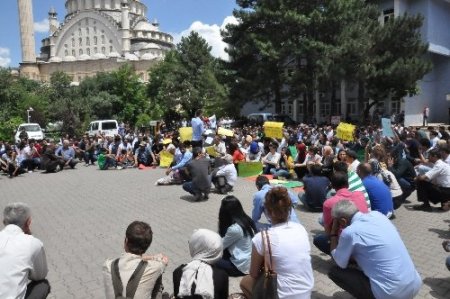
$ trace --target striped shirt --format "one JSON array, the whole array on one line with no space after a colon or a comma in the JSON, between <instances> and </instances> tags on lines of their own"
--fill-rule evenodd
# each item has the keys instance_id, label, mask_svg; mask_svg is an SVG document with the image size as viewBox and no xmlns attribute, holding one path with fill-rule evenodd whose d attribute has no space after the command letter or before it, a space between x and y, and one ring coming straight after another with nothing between
<instances>
[{"instance_id":1,"label":"striped shirt","mask_svg":"<svg viewBox=\"0 0 450 299\"><path fill-rule=\"evenodd\" d=\"M369 196L359 176L354 172L350 170L348 172L348 182L349 186L348 189L353 192L355 191L359 191L363 193L366 201L369 212L371 210L371 206Z\"/></svg>"}]
</instances>

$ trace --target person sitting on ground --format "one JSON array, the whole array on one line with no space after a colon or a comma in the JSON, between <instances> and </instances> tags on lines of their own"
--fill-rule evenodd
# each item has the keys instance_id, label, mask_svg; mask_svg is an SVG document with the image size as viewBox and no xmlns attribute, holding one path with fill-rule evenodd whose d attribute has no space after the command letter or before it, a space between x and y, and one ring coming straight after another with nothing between
<instances>
[{"instance_id":1,"label":"person sitting on ground","mask_svg":"<svg viewBox=\"0 0 450 299\"><path fill-rule=\"evenodd\" d=\"M357 155L355 151L351 150L347 150L346 153L346 161L349 166L349 169L354 172L356 172L357 167L360 163L361 162L357 159Z\"/></svg>"},{"instance_id":2,"label":"person sitting on ground","mask_svg":"<svg viewBox=\"0 0 450 299\"><path fill-rule=\"evenodd\" d=\"M192 154L186 147L185 143L180 143L176 149L173 145L168 147L168 151L174 155L174 164L166 170L166 175L171 177L170 184L175 183L182 184L186 179L185 170L187 165L192 159Z\"/></svg>"},{"instance_id":3,"label":"person sitting on ground","mask_svg":"<svg viewBox=\"0 0 450 299\"><path fill-rule=\"evenodd\" d=\"M274 143L270 143L269 148L269 153L262 158L263 166L263 174L270 174L272 168L276 168L279 162L280 158L280 153L277 152L277 145Z\"/></svg>"},{"instance_id":4,"label":"person sitting on ground","mask_svg":"<svg viewBox=\"0 0 450 299\"><path fill-rule=\"evenodd\" d=\"M5 153L3 154L1 158L2 162L2 170L8 174L10 179L26 172L26 170L20 167L19 163L17 161L17 155L16 150L15 152L9 144L5 149Z\"/></svg>"},{"instance_id":5,"label":"person sitting on ground","mask_svg":"<svg viewBox=\"0 0 450 299\"><path fill-rule=\"evenodd\" d=\"M371 206L369 196L363 184L361 179L356 172L351 171L353 170L348 169L348 165L349 164L338 161L334 163L333 167L334 171L341 171L347 173L348 177L348 190L352 192L359 191L363 193L369 212L371 210ZM335 190L331 190L329 194L329 196L335 195L336 191Z\"/></svg>"},{"instance_id":6,"label":"person sitting on ground","mask_svg":"<svg viewBox=\"0 0 450 299\"><path fill-rule=\"evenodd\" d=\"M63 141L63 145L58 148L55 152L56 156L60 156L64 159L65 163L65 166L70 166L73 170L78 162L78 161L75 157L75 150L70 145L70 141L66 139Z\"/></svg>"},{"instance_id":7,"label":"person sitting on ground","mask_svg":"<svg viewBox=\"0 0 450 299\"><path fill-rule=\"evenodd\" d=\"M441 154L441 159L446 163L449 165L450 165L450 145L443 145L439 147Z\"/></svg>"},{"instance_id":8,"label":"person sitting on ground","mask_svg":"<svg viewBox=\"0 0 450 299\"><path fill-rule=\"evenodd\" d=\"M442 244L444 249L446 252L450 252L450 240L444 240ZM449 271L450 271L450 257L449 255L446 259L446 266Z\"/></svg>"},{"instance_id":9,"label":"person sitting on ground","mask_svg":"<svg viewBox=\"0 0 450 299\"><path fill-rule=\"evenodd\" d=\"M213 140L213 147L216 154L216 158L220 158L225 156L227 154L225 142L223 142L222 138L220 135L216 135Z\"/></svg>"},{"instance_id":10,"label":"person sitting on ground","mask_svg":"<svg viewBox=\"0 0 450 299\"><path fill-rule=\"evenodd\" d=\"M211 176L211 180L214 185L216 192L221 194L225 194L228 192L232 191L235 184L237 180L237 171L233 163L233 159L231 155L228 154L224 156L225 164L217 168L212 172Z\"/></svg>"},{"instance_id":11,"label":"person sitting on ground","mask_svg":"<svg viewBox=\"0 0 450 299\"><path fill-rule=\"evenodd\" d=\"M202 151L202 147L194 147L192 154L193 158L187 165L187 170L188 174L191 178L191 181L186 182L182 185L183 189L193 195L194 195L194 201L207 200L209 196L211 185L211 181L209 177L210 160L205 157Z\"/></svg>"},{"instance_id":12,"label":"person sitting on ground","mask_svg":"<svg viewBox=\"0 0 450 299\"><path fill-rule=\"evenodd\" d=\"M340 200L332 209L333 222L331 232L331 254L337 265L332 267L328 275L333 282L356 298L384 298L397 299L412 298L420 291L422 281L396 228L387 218L377 211L373 211L365 214L360 212L353 202L346 200ZM355 260L359 268L348 268L350 260ZM340 236L337 234L342 230Z\"/></svg>"},{"instance_id":13,"label":"person sitting on ground","mask_svg":"<svg viewBox=\"0 0 450 299\"><path fill-rule=\"evenodd\" d=\"M98 165L100 170L106 170L110 168L110 167L114 167L116 169L122 169L122 167L117 165L117 162L115 158L115 155L111 154L108 154L106 149L104 148L100 148L98 158Z\"/></svg>"},{"instance_id":14,"label":"person sitting on ground","mask_svg":"<svg viewBox=\"0 0 450 299\"><path fill-rule=\"evenodd\" d=\"M418 201L423 202L423 205L415 206L414 209L418 210L431 211L432 209L430 203L436 204L440 203L442 210L446 211L450 210L450 165L446 164L441 158L441 154L439 149L433 149L429 154L429 161L434 164L430 170L423 175L416 176L417 196Z\"/></svg>"},{"instance_id":15,"label":"person sitting on ground","mask_svg":"<svg viewBox=\"0 0 450 299\"><path fill-rule=\"evenodd\" d=\"M357 207L360 212L365 213L369 211L365 198L362 192L358 191L351 192L348 188L348 176L346 172L340 171L335 171L331 177L331 184L333 189L336 190L336 194L326 200L323 204L322 224L325 230L325 234L319 234L314 237L313 243L318 249L327 254L330 254L330 234L332 227L332 218L331 213L332 209L336 203L342 200L349 200L353 202Z\"/></svg>"},{"instance_id":16,"label":"person sitting on ground","mask_svg":"<svg viewBox=\"0 0 450 299\"><path fill-rule=\"evenodd\" d=\"M55 148L54 143L48 143L41 157L41 165L43 170L48 173L57 172L63 170L65 163L66 163L62 157L56 155L55 152Z\"/></svg>"},{"instance_id":17,"label":"person sitting on ground","mask_svg":"<svg viewBox=\"0 0 450 299\"><path fill-rule=\"evenodd\" d=\"M322 175L328 178L330 177L333 171L333 163L335 158L333 150L331 146L325 145L322 150L323 155L321 160L320 165L322 165Z\"/></svg>"},{"instance_id":18,"label":"person sitting on ground","mask_svg":"<svg viewBox=\"0 0 450 299\"><path fill-rule=\"evenodd\" d=\"M238 168L237 164L243 161L245 161L245 156L240 150L238 146L235 142L233 142L229 144L228 151L229 154L232 155L233 159L233 163L235 164L236 168L237 170Z\"/></svg>"},{"instance_id":19,"label":"person sitting on ground","mask_svg":"<svg viewBox=\"0 0 450 299\"><path fill-rule=\"evenodd\" d=\"M271 226L271 220L264 205L266 194L274 187L270 185L269 179L265 176L260 175L256 179L255 185L258 191L253 195L253 200L252 219L257 227L258 231L267 228ZM298 201L298 196L289 191L288 192L289 196L293 205L297 206L299 199ZM289 216L289 221L299 223L299 221L293 207ZM268 223L261 223L260 221L263 213Z\"/></svg>"},{"instance_id":20,"label":"person sitting on ground","mask_svg":"<svg viewBox=\"0 0 450 299\"><path fill-rule=\"evenodd\" d=\"M257 162L261 161L261 154L262 150L261 150L260 146L256 140L253 140L250 144L248 151L246 155L246 161L249 162Z\"/></svg>"},{"instance_id":21,"label":"person sitting on ground","mask_svg":"<svg viewBox=\"0 0 450 299\"><path fill-rule=\"evenodd\" d=\"M301 192L297 195L307 210L312 211L321 211L323 204L326 199L327 193L329 189L330 184L330 180L326 177L322 175L322 166L318 164L310 165L310 174L306 175L303 179L304 187L304 192Z\"/></svg>"},{"instance_id":22,"label":"person sitting on ground","mask_svg":"<svg viewBox=\"0 0 450 299\"><path fill-rule=\"evenodd\" d=\"M86 135L85 140L85 146L84 159L86 166L91 165L95 165L95 163L97 160L97 155L96 151L97 147L97 143L95 141L92 137L87 137Z\"/></svg>"},{"instance_id":23,"label":"person sitting on ground","mask_svg":"<svg viewBox=\"0 0 450 299\"><path fill-rule=\"evenodd\" d=\"M17 152L16 158L17 162L21 169L25 171L32 172L33 170L33 161L31 155L31 149L27 141L21 141L16 148L16 152Z\"/></svg>"},{"instance_id":24,"label":"person sitting on ground","mask_svg":"<svg viewBox=\"0 0 450 299\"><path fill-rule=\"evenodd\" d=\"M294 162L290 151L288 147L283 147L281 150L280 154L280 158L278 163L275 168L270 168L270 173L272 174L274 179L276 179L280 177L285 179L289 179L292 175L294 172Z\"/></svg>"},{"instance_id":25,"label":"person sitting on ground","mask_svg":"<svg viewBox=\"0 0 450 299\"><path fill-rule=\"evenodd\" d=\"M168 258L161 254L150 256L143 256L152 243L153 233L149 224L139 221L133 221L126 229L124 245L125 252L119 258L106 260L103 266L103 274L106 298L133 298L137 299L152 298L160 298L162 291L162 276L168 263Z\"/></svg>"},{"instance_id":26,"label":"person sitting on ground","mask_svg":"<svg viewBox=\"0 0 450 299\"><path fill-rule=\"evenodd\" d=\"M357 172L363 183L366 189L369 196L371 206L371 210L380 212L390 218L394 215L393 212L393 202L391 193L389 187L385 183L381 181L376 177L372 175L372 171L371 167L369 163L361 163L357 168Z\"/></svg>"},{"instance_id":27,"label":"person sitting on ground","mask_svg":"<svg viewBox=\"0 0 450 299\"><path fill-rule=\"evenodd\" d=\"M140 142L139 147L136 151L135 156L135 166L138 167L139 165L150 166L152 161L151 156L150 150L147 146L147 144L145 141L141 141L143 142Z\"/></svg>"},{"instance_id":28,"label":"person sitting on ground","mask_svg":"<svg viewBox=\"0 0 450 299\"><path fill-rule=\"evenodd\" d=\"M50 286L46 278L48 270L45 251L42 242L31 234L31 215L30 208L24 203L17 202L8 204L4 209L3 216L3 222L5 227L0 233L0 298L26 298L45 299L50 292Z\"/></svg>"},{"instance_id":29,"label":"person sitting on ground","mask_svg":"<svg viewBox=\"0 0 450 299\"><path fill-rule=\"evenodd\" d=\"M229 278L227 274L224 270L214 266L221 259L223 252L223 248L222 239L219 234L207 229L199 229L194 231L189 241L189 249L192 261L187 264L181 265L174 270L173 275L173 288L175 298L192 299L212 298L217 299L228 299Z\"/></svg>"},{"instance_id":30,"label":"person sitting on ground","mask_svg":"<svg viewBox=\"0 0 450 299\"><path fill-rule=\"evenodd\" d=\"M403 194L403 202L407 199L415 189L415 181L416 173L412 164L408 159L402 157L401 153L395 150L394 150L388 159L388 168L391 173L395 176L402 190Z\"/></svg>"},{"instance_id":31,"label":"person sitting on ground","mask_svg":"<svg viewBox=\"0 0 450 299\"><path fill-rule=\"evenodd\" d=\"M272 221L273 226L264 232L267 233L270 246L274 270L277 274L277 289L279 298L283 298L310 299L314 284L314 280L310 254L310 245L307 230L300 224L289 220L292 213L292 203L287 189L283 187L274 187L267 194L265 198L265 208L269 217ZM261 273L261 269L264 265L264 246L262 233L260 232L253 237L252 241L253 242L250 271L250 275L245 276L241 281L240 286L246 298L252 298L252 291L255 281Z\"/></svg>"},{"instance_id":32,"label":"person sitting on ground","mask_svg":"<svg viewBox=\"0 0 450 299\"><path fill-rule=\"evenodd\" d=\"M221 206L219 212L219 233L222 238L223 246L223 258L216 263L217 267L225 270L231 277L243 276L249 273L252 244L252 239L256 231L256 226L250 217L245 213L239 200L233 196L226 196L221 202Z\"/></svg>"}]
</instances>

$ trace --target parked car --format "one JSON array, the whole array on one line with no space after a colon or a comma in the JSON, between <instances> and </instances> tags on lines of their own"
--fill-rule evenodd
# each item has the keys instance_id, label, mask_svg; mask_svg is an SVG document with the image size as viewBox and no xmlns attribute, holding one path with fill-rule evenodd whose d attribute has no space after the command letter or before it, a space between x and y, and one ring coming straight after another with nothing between
<instances>
[{"instance_id":1,"label":"parked car","mask_svg":"<svg viewBox=\"0 0 450 299\"><path fill-rule=\"evenodd\" d=\"M87 134L91 137L95 136L102 133L104 133L106 137L107 136L113 137L116 135L118 135L118 131L119 127L117 120L97 120L92 122L91 122L88 128Z\"/></svg>"},{"instance_id":2,"label":"parked car","mask_svg":"<svg viewBox=\"0 0 450 299\"><path fill-rule=\"evenodd\" d=\"M263 125L262 124L267 121L284 122L285 125L296 125L296 122L288 115L281 114L265 113L252 113L247 116L249 124Z\"/></svg>"},{"instance_id":3,"label":"parked car","mask_svg":"<svg viewBox=\"0 0 450 299\"><path fill-rule=\"evenodd\" d=\"M43 128L42 130L39 124L35 123L22 123L24 124L20 124L15 134L15 142L17 143L21 141L20 135L23 130L27 133L28 140L29 139L42 140L46 137L45 136Z\"/></svg>"}]
</instances>

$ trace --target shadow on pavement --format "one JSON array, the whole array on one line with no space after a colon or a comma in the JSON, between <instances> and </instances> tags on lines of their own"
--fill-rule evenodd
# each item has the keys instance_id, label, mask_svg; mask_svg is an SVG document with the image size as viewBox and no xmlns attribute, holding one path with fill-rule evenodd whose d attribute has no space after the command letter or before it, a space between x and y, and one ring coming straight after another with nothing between
<instances>
[{"instance_id":1,"label":"shadow on pavement","mask_svg":"<svg viewBox=\"0 0 450 299\"><path fill-rule=\"evenodd\" d=\"M449 239L450 237L450 231L448 230L444 230L433 228L429 228L428 230L437 234L440 239Z\"/></svg>"},{"instance_id":2,"label":"shadow on pavement","mask_svg":"<svg viewBox=\"0 0 450 299\"><path fill-rule=\"evenodd\" d=\"M434 298L441 299L446 299L450 298L448 296L450 292L450 280L447 279L449 278L426 278L422 281L426 284L431 288L430 296L431 294Z\"/></svg>"}]
</instances>

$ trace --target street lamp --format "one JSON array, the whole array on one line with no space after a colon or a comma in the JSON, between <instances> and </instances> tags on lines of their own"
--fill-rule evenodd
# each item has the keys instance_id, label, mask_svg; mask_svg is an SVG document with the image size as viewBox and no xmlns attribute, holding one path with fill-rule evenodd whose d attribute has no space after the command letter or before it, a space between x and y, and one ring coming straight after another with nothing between
<instances>
[{"instance_id":1,"label":"street lamp","mask_svg":"<svg viewBox=\"0 0 450 299\"><path fill-rule=\"evenodd\" d=\"M30 106L28 110L27 108L27 119L29 124L30 122L30 117L31 119L30 112L32 112L35 110L31 107Z\"/></svg>"}]
</instances>

